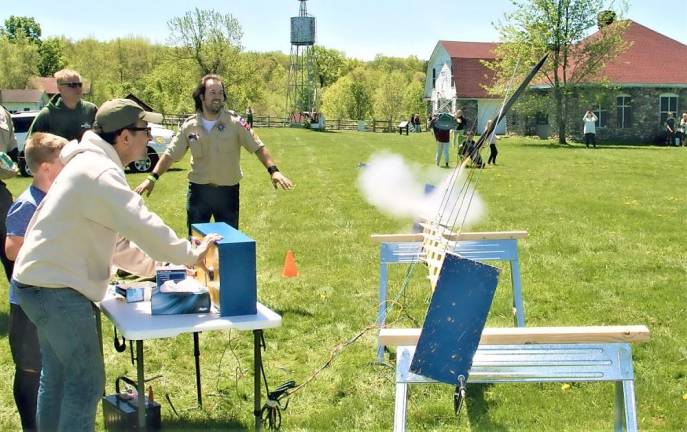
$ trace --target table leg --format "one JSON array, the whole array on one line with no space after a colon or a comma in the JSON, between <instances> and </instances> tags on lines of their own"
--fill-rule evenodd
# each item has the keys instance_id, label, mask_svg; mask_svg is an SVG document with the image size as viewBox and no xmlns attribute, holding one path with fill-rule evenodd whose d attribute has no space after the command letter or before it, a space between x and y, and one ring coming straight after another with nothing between
<instances>
[{"instance_id":1,"label":"table leg","mask_svg":"<svg viewBox=\"0 0 687 432\"><path fill-rule=\"evenodd\" d=\"M200 358L199 339L199 333L194 331L193 335L194 347L195 367L196 375L197 397L198 405L202 410L202 393L201 378L199 358Z\"/></svg>"},{"instance_id":2,"label":"table leg","mask_svg":"<svg viewBox=\"0 0 687 432\"><path fill-rule=\"evenodd\" d=\"M262 427L260 411L261 409L261 389L262 367L261 348L262 330L258 329L253 331L254 335L254 404L255 426L255 431L260 431Z\"/></svg>"},{"instance_id":3,"label":"table leg","mask_svg":"<svg viewBox=\"0 0 687 432\"><path fill-rule=\"evenodd\" d=\"M138 422L139 430L145 430L146 424L145 390L144 365L143 340L136 340L136 345L137 378L138 388Z\"/></svg>"}]
</instances>

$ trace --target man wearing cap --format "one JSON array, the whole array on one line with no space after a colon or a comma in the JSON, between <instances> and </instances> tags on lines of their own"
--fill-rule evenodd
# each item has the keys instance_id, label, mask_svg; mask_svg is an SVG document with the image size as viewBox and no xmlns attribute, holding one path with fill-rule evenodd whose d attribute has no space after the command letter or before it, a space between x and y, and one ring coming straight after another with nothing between
<instances>
[{"instance_id":1,"label":"man wearing cap","mask_svg":"<svg viewBox=\"0 0 687 432\"><path fill-rule=\"evenodd\" d=\"M80 139L84 132L92 127L97 109L96 105L82 100L83 90L83 84L79 73L69 69L63 69L53 74L57 82L59 94L54 96L46 107L41 110L32 123L28 135L37 132L47 132L60 136L69 140Z\"/></svg>"},{"instance_id":2,"label":"man wearing cap","mask_svg":"<svg viewBox=\"0 0 687 432\"><path fill-rule=\"evenodd\" d=\"M235 113L225 109L226 95L223 80L217 75L207 75L202 78L193 95L197 114L185 122L154 168L150 176L136 188L136 192L150 194L156 182L174 163L182 159L189 147L192 155L187 198L187 223L190 236L192 224L208 222L214 217L215 222L225 222L238 229L239 219L239 183L242 177L242 173L239 162L241 147L255 154L265 167L275 188L292 189L292 182L280 172L263 143L254 132L248 122Z\"/></svg>"},{"instance_id":3,"label":"man wearing cap","mask_svg":"<svg viewBox=\"0 0 687 432\"><path fill-rule=\"evenodd\" d=\"M24 242L15 263L14 279L21 308L36 326L41 349L43 365L38 400L37 424L39 430L94 431L96 408L104 389L104 371L92 302L100 301L105 296L112 264L138 275L149 276L154 273L154 260L191 266L202 262L210 244L217 240L218 236L207 236L196 249L187 240L179 238L160 218L145 207L141 197L129 188L124 173L127 164L144 156L149 136L148 121L160 121L160 114L146 112L134 102L126 99L115 99L104 103L95 116L96 123L93 130L85 132L80 142L72 141L64 148L60 156L65 166L38 208L27 229ZM118 235L134 242L139 248L119 249Z\"/></svg>"},{"instance_id":4,"label":"man wearing cap","mask_svg":"<svg viewBox=\"0 0 687 432\"><path fill-rule=\"evenodd\" d=\"M9 155L13 160L17 160L17 145L10 113L4 107L0 105L0 151ZM0 245L4 245L6 234L6 217L13 200L11 194L2 180L0 180ZM13 263L7 258L4 247L0 247L0 257L8 282L11 278L13 267ZM0 178L5 179L16 175L16 171L13 172L0 168Z\"/></svg>"}]
</instances>

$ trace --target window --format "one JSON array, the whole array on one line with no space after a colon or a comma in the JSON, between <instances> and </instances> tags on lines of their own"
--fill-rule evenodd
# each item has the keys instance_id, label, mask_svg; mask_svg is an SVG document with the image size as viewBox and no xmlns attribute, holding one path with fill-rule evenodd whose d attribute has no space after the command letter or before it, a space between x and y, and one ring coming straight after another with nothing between
<instances>
[{"instance_id":1,"label":"window","mask_svg":"<svg viewBox=\"0 0 687 432\"><path fill-rule=\"evenodd\" d=\"M432 89L436 88L435 87L436 77L436 70L434 67L432 70Z\"/></svg>"},{"instance_id":2,"label":"window","mask_svg":"<svg viewBox=\"0 0 687 432\"><path fill-rule=\"evenodd\" d=\"M621 95L617 97L616 105L617 109L617 128L623 129L632 127L632 115L631 100L631 96L627 95Z\"/></svg>"},{"instance_id":3,"label":"window","mask_svg":"<svg viewBox=\"0 0 687 432\"><path fill-rule=\"evenodd\" d=\"M600 104L593 108L596 108L592 111L597 118L597 120L595 124L596 127L606 127L607 125L607 112Z\"/></svg>"},{"instance_id":4,"label":"window","mask_svg":"<svg viewBox=\"0 0 687 432\"><path fill-rule=\"evenodd\" d=\"M664 125L668 115L668 113L672 113L674 118L677 114L678 110L678 96L674 94L664 94L660 96L660 112L659 110L660 118L660 126Z\"/></svg>"}]
</instances>

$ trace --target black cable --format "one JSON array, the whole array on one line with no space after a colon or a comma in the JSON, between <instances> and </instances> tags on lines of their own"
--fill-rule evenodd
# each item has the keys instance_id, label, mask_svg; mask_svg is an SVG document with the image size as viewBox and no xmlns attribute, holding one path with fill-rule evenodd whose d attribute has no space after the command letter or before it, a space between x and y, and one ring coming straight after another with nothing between
<instances>
[{"instance_id":1,"label":"black cable","mask_svg":"<svg viewBox=\"0 0 687 432\"><path fill-rule=\"evenodd\" d=\"M126 349L126 340L123 336L121 342L119 341L117 333L117 329L116 326L113 326L114 330L114 347L117 352L121 353L125 351Z\"/></svg>"},{"instance_id":2,"label":"black cable","mask_svg":"<svg viewBox=\"0 0 687 432\"><path fill-rule=\"evenodd\" d=\"M272 392L268 392L267 400L260 413L263 425L267 427L269 431L276 431L280 429L281 423L281 411L286 410L289 404L288 396L291 394L287 391L297 386L296 385L295 381L288 381L276 389ZM281 404L284 399L286 401L284 405Z\"/></svg>"}]
</instances>

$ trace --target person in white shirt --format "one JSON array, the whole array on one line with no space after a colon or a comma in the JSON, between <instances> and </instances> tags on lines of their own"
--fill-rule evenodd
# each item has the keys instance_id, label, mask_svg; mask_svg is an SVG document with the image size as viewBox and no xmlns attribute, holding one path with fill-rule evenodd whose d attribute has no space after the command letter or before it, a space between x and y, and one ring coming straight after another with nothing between
<instances>
[{"instance_id":1,"label":"person in white shirt","mask_svg":"<svg viewBox=\"0 0 687 432\"><path fill-rule=\"evenodd\" d=\"M588 149L591 143L596 149L595 130L595 124L598 119L596 115L590 111L587 111L583 118L584 126L583 131L585 140L585 144Z\"/></svg>"}]
</instances>

